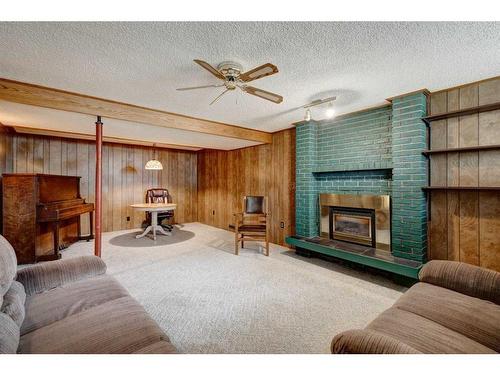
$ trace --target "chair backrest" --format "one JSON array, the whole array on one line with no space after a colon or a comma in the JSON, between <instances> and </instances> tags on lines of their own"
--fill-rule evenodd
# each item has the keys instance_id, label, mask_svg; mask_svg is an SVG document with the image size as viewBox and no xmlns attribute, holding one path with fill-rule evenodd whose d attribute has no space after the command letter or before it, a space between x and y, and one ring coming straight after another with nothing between
<instances>
[{"instance_id":1,"label":"chair backrest","mask_svg":"<svg viewBox=\"0 0 500 375\"><path fill-rule=\"evenodd\" d=\"M148 189L146 193L146 203L171 203L172 201L171 197L169 194L168 190L163 188L155 188L151 189Z\"/></svg>"},{"instance_id":2,"label":"chair backrest","mask_svg":"<svg viewBox=\"0 0 500 375\"><path fill-rule=\"evenodd\" d=\"M266 200L264 196L245 196L244 199L244 213L249 214L262 214L266 212Z\"/></svg>"}]
</instances>

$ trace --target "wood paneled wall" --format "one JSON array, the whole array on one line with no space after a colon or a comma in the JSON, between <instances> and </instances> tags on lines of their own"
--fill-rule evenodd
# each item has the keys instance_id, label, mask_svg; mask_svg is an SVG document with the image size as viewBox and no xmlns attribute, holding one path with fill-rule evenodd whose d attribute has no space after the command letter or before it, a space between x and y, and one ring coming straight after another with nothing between
<instances>
[{"instance_id":1,"label":"wood paneled wall","mask_svg":"<svg viewBox=\"0 0 500 375\"><path fill-rule=\"evenodd\" d=\"M231 151L206 150L199 152L157 149L157 158L163 163L164 171L145 171L144 164L153 156L153 150L149 147L134 146L105 143L103 149L103 231L113 231L140 227L144 213L133 211L128 205L144 200L145 190L151 187L167 187L178 206L174 218L178 223L198 221L224 229L232 222L232 213L241 210L243 195L268 195L268 206L271 213L271 241L282 245L286 236L294 233L295 217L295 128L273 134L273 143ZM95 147L92 142L51 137L1 133L0 146L5 146L3 172L23 173L44 173L81 176L81 195L89 202L94 202L94 189ZM89 232L88 218L82 216L82 234Z\"/></svg>"},{"instance_id":2,"label":"wood paneled wall","mask_svg":"<svg viewBox=\"0 0 500 375\"><path fill-rule=\"evenodd\" d=\"M7 168L7 164L8 165L7 161L9 145L10 145L10 137L8 133L8 129L0 123L0 203L2 200L2 191L3 193L2 184L2 174L12 171ZM0 214L0 233L2 232L3 224L3 215ZM0 204L0 213L2 208Z\"/></svg>"},{"instance_id":3,"label":"wood paneled wall","mask_svg":"<svg viewBox=\"0 0 500 375\"><path fill-rule=\"evenodd\" d=\"M231 151L225 151L205 150L198 153L198 221L224 229L228 229L228 225L233 221L232 213L242 211L243 195L264 195L268 197L268 209L271 213L271 225L270 232L271 242L283 245L285 236L294 234L295 217L295 129L289 129L273 134L273 144L262 145ZM285 227L280 229L280 223Z\"/></svg>"},{"instance_id":4,"label":"wood paneled wall","mask_svg":"<svg viewBox=\"0 0 500 375\"><path fill-rule=\"evenodd\" d=\"M429 244L429 259L446 259L460 261L482 266L500 271L500 190L467 190L446 190L432 191L430 203ZM430 154L430 182L431 186L456 187L485 187L500 186L500 149ZM465 147L492 145L500 145L500 110L487 112L432 122L430 130L430 149L451 149ZM430 96L431 115L479 106L500 101L500 78L497 78L434 93Z\"/></svg>"},{"instance_id":5,"label":"wood paneled wall","mask_svg":"<svg viewBox=\"0 0 500 375\"><path fill-rule=\"evenodd\" d=\"M152 187L164 187L168 189L178 207L175 213L175 221L179 223L197 221L197 154L193 152L174 150L158 149L156 155L164 167L163 171L146 171L143 166L154 155L151 147L134 146L105 143L103 149L103 231L113 231L140 227L145 213L132 210L130 204L144 201L145 191ZM81 140L73 140L49 137L18 135L14 133L7 151L7 168L14 173L43 173L81 176L81 195L89 202L94 202L95 166L95 146L92 142ZM88 233L89 228L88 218L85 214L82 218L82 234Z\"/></svg>"}]
</instances>

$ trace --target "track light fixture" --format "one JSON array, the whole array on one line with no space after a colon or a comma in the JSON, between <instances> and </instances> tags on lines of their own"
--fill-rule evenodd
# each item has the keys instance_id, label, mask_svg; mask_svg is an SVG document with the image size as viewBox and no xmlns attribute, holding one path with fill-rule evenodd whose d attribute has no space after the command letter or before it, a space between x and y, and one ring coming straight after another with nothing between
<instances>
[{"instance_id":1,"label":"track light fixture","mask_svg":"<svg viewBox=\"0 0 500 375\"><path fill-rule=\"evenodd\" d=\"M303 106L302 108L306 108L306 112L304 118L305 121L310 121L311 119L311 112L310 108L328 103L328 107L325 112L325 117L329 119L333 118L335 115L335 109L333 105L333 101L334 101L338 98L335 96L331 97L330 97L323 99L319 99L315 100L310 103Z\"/></svg>"},{"instance_id":2,"label":"track light fixture","mask_svg":"<svg viewBox=\"0 0 500 375\"><path fill-rule=\"evenodd\" d=\"M305 113L304 120L305 121L310 121L311 119L311 112L309 108L307 108Z\"/></svg>"},{"instance_id":3,"label":"track light fixture","mask_svg":"<svg viewBox=\"0 0 500 375\"><path fill-rule=\"evenodd\" d=\"M325 116L330 119L334 117L335 115L335 110L331 101L329 105L325 112Z\"/></svg>"}]
</instances>

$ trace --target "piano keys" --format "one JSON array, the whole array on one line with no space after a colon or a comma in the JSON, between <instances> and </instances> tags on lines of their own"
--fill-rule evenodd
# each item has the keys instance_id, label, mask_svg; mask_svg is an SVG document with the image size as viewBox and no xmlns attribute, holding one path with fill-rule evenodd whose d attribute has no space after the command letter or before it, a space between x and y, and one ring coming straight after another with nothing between
<instances>
[{"instance_id":1,"label":"piano keys","mask_svg":"<svg viewBox=\"0 0 500 375\"><path fill-rule=\"evenodd\" d=\"M64 248L79 240L88 240L93 239L93 217L94 205L86 202L80 195L80 177L43 174L3 174L2 186L3 192L3 235L11 243L15 250L19 264L48 260L52 260L60 258L59 250ZM83 236L81 232L81 215L89 213L90 219L90 234Z\"/></svg>"}]
</instances>

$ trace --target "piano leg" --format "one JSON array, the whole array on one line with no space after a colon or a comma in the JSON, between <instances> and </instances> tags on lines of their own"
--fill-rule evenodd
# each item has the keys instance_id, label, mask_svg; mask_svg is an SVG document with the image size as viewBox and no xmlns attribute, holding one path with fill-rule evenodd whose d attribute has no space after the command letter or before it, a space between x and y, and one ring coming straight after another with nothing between
<instances>
[{"instance_id":1,"label":"piano leg","mask_svg":"<svg viewBox=\"0 0 500 375\"><path fill-rule=\"evenodd\" d=\"M53 230L54 248L54 253L59 259L59 245L60 247L59 240L59 223L57 220L53 225Z\"/></svg>"},{"instance_id":2,"label":"piano leg","mask_svg":"<svg viewBox=\"0 0 500 375\"><path fill-rule=\"evenodd\" d=\"M93 211L90 211L89 214L89 220L90 230L90 234L86 236L81 236L80 223L80 216L78 219L78 239L81 240L86 240L87 242L94 238L93 230L94 226L93 221Z\"/></svg>"},{"instance_id":3,"label":"piano leg","mask_svg":"<svg viewBox=\"0 0 500 375\"><path fill-rule=\"evenodd\" d=\"M89 242L91 238L92 239L94 238L93 231L94 226L93 219L93 211L89 212L89 221L90 231L90 235L85 237L86 241Z\"/></svg>"},{"instance_id":4,"label":"piano leg","mask_svg":"<svg viewBox=\"0 0 500 375\"><path fill-rule=\"evenodd\" d=\"M86 241L90 241L89 240L94 238L93 231L94 227L93 218L93 211L91 211L90 213L89 211L90 228L90 238Z\"/></svg>"}]
</instances>

